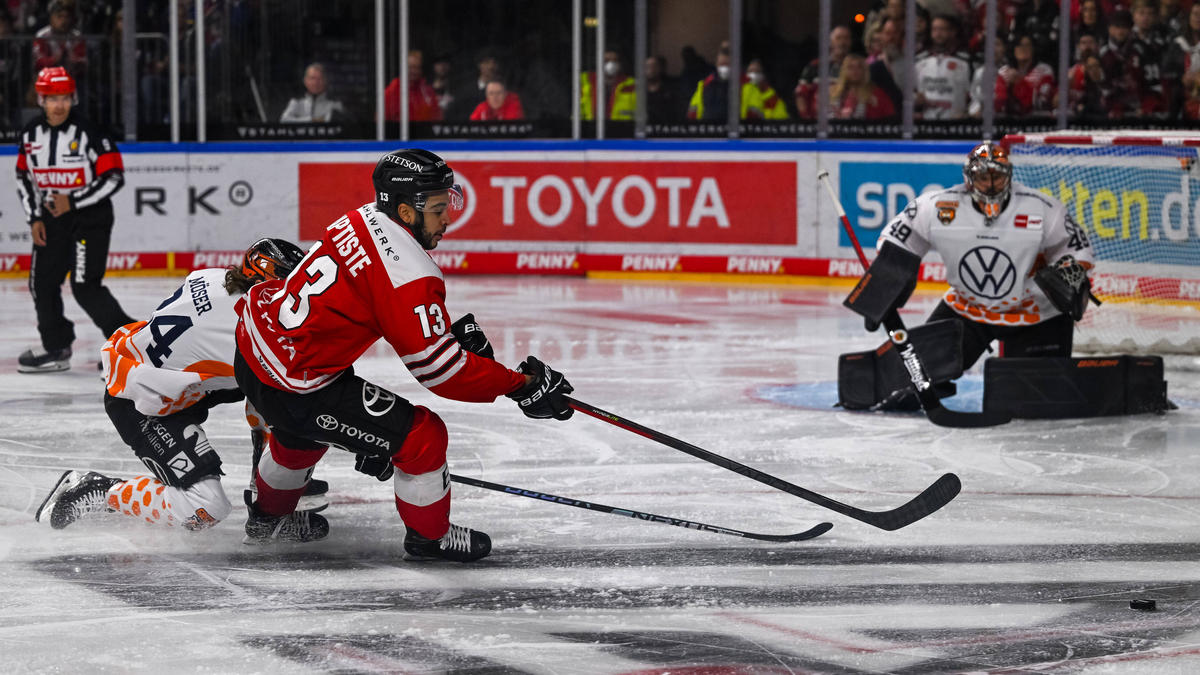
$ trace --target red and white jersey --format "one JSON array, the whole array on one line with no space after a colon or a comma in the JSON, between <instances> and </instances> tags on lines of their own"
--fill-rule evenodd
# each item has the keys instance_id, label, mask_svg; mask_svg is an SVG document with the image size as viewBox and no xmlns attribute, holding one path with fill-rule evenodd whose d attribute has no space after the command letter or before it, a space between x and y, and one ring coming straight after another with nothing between
<instances>
[{"instance_id":1,"label":"red and white jersey","mask_svg":"<svg viewBox=\"0 0 1200 675\"><path fill-rule=\"evenodd\" d=\"M965 53L954 53L950 54L927 52L917 56L916 64L916 90L925 96L925 105L922 113L923 119L958 119L966 116L972 76L970 63Z\"/></svg>"},{"instance_id":2,"label":"red and white jersey","mask_svg":"<svg viewBox=\"0 0 1200 675\"><path fill-rule=\"evenodd\" d=\"M446 289L441 270L408 230L375 208L372 203L351 211L332 223L288 278L256 284L238 305L237 348L262 381L282 390L304 393L318 390L336 379L381 337L391 344L410 372L424 387L441 396L461 401L488 402L525 384L524 376L496 362L463 349L450 331L451 320L445 308Z\"/></svg>"},{"instance_id":3,"label":"red and white jersey","mask_svg":"<svg viewBox=\"0 0 1200 675\"><path fill-rule=\"evenodd\" d=\"M1084 231L1073 222L1065 206L1054 198L1013 181L1009 202L999 216L989 223L975 207L969 190L963 183L945 190L926 192L913 201L885 227L878 244L890 241L920 256L934 249L943 259L950 288L943 299L956 311L970 320L997 325L1033 325L1060 314L1033 280L1034 272L1068 254L1090 269L1093 259L1090 244Z\"/></svg>"},{"instance_id":4,"label":"red and white jersey","mask_svg":"<svg viewBox=\"0 0 1200 675\"><path fill-rule=\"evenodd\" d=\"M213 391L238 389L233 373L232 363L236 348L234 335L237 319L235 304L241 295L229 295L224 287L226 269L196 270L188 275L177 291L157 308L149 320L132 323L117 330L102 348L102 362L107 392L112 396L133 401L138 411L150 416L163 416L189 407Z\"/></svg>"}]
</instances>

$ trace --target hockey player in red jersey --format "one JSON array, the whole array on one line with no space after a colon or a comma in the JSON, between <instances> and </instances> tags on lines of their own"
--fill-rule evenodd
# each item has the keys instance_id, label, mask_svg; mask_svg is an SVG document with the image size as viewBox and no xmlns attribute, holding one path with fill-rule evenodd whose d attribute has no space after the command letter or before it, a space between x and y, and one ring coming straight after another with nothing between
<instances>
[{"instance_id":1,"label":"hockey player in red jersey","mask_svg":"<svg viewBox=\"0 0 1200 675\"><path fill-rule=\"evenodd\" d=\"M159 305L148 321L133 322L117 329L101 351L105 382L104 408L121 436L150 472L124 480L94 472L66 471L34 515L37 521L47 520L58 530L80 519L113 513L160 525L178 525L190 530L204 530L227 517L232 507L221 486L221 460L201 429L212 406L244 399L233 378L234 334L237 321L235 303L254 283L286 276L305 254L302 249L283 239L261 239L246 249L241 266L194 270L173 294ZM304 509L319 510L327 504L324 481L313 481L315 490L306 498ZM268 429L248 410L255 445L262 443Z\"/></svg>"},{"instance_id":2,"label":"hockey player in red jersey","mask_svg":"<svg viewBox=\"0 0 1200 675\"><path fill-rule=\"evenodd\" d=\"M450 523L450 481L446 462L447 432L444 422L433 412L357 376L351 365L381 337L390 343L412 375L432 393L459 401L488 402L507 394L528 417L567 419L573 412L563 397L573 390L563 376L531 356L514 371L491 359L491 349L470 314L451 325L445 306L443 273L426 251L435 249L451 222L451 213L462 208L462 194L447 163L431 152L415 149L393 151L380 158L372 175L376 200L350 211L331 224L288 279L256 285L240 303L235 372L240 387L274 432L258 466L258 492L245 527L247 543L269 540L293 510L313 467L331 446L356 453L358 470L393 480L396 508L407 529L404 546L407 557L470 561L488 555L491 544L487 534ZM314 515L314 527L299 540L319 539L328 532L328 523Z\"/></svg>"}]
</instances>

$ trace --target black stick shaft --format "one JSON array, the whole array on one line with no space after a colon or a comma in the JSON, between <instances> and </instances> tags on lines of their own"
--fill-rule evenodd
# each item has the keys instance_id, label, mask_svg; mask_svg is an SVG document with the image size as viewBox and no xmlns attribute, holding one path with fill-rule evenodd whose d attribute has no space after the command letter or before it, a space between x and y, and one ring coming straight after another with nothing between
<instances>
[{"instance_id":1,"label":"black stick shaft","mask_svg":"<svg viewBox=\"0 0 1200 675\"><path fill-rule=\"evenodd\" d=\"M810 539L820 535L832 528L831 523L821 523L801 533L779 535L755 533L667 516L609 506L491 482L474 478L451 474L450 478L454 482L567 506L613 514L644 521L657 522L690 529L771 542L790 542Z\"/></svg>"},{"instance_id":2,"label":"black stick shaft","mask_svg":"<svg viewBox=\"0 0 1200 675\"><path fill-rule=\"evenodd\" d=\"M852 518L885 530L897 530L936 511L957 496L962 487L958 477L951 473L945 474L908 503L895 509L880 512L868 511L851 506L686 442L573 398L564 397L573 409L734 472Z\"/></svg>"}]
</instances>

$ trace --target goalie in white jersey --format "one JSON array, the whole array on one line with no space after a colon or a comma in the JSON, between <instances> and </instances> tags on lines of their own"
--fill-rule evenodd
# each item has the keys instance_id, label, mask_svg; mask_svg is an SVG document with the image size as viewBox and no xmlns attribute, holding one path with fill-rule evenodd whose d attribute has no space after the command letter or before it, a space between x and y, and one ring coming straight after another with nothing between
<instances>
[{"instance_id":1,"label":"goalie in white jersey","mask_svg":"<svg viewBox=\"0 0 1200 675\"><path fill-rule=\"evenodd\" d=\"M205 421L212 406L245 398L235 382L232 363L235 352L236 302L254 283L287 276L305 252L285 239L261 239L247 250L240 266L197 270L188 275L176 292L160 304L148 321L133 322L118 329L101 350L106 385L105 408L119 434L152 473L124 480L93 472L65 471L34 517L39 521L47 516L53 528L62 528L89 514L119 513L155 524L180 525L189 530L207 529L226 517L232 508L220 482L221 462L200 425ZM256 444L261 444L266 428L249 408L247 414Z\"/></svg>"},{"instance_id":2,"label":"goalie in white jersey","mask_svg":"<svg viewBox=\"0 0 1200 675\"><path fill-rule=\"evenodd\" d=\"M885 315L903 306L914 288L922 256L935 250L944 262L950 288L925 325L911 330L911 337L933 382L951 381L976 362L995 340L1001 342L1001 356L1070 356L1075 322L1082 318L1092 288L1086 272L1092 268L1092 250L1084 230L1073 222L1065 206L1053 197L1012 180L1012 165L1005 147L987 141L972 149L963 165L964 183L943 190L927 192L914 200L886 226L879 240L879 255L845 304L866 318L868 330L874 330ZM886 345L875 351L843 355L839 375L839 394L846 408L915 407L915 397L905 396L910 381L898 357ZM938 387L942 396L953 392L953 385Z\"/></svg>"}]
</instances>

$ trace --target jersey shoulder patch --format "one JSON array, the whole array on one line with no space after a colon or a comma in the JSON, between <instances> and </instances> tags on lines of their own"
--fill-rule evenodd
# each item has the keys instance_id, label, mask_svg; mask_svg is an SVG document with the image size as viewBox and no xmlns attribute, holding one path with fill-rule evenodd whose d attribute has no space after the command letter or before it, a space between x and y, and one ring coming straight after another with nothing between
<instances>
[{"instance_id":1,"label":"jersey shoulder patch","mask_svg":"<svg viewBox=\"0 0 1200 675\"><path fill-rule=\"evenodd\" d=\"M359 207L358 212L362 219L366 237L372 244L394 288L398 288L404 285L425 277L434 277L443 281L442 270L409 232L385 214L377 210L372 203Z\"/></svg>"}]
</instances>

